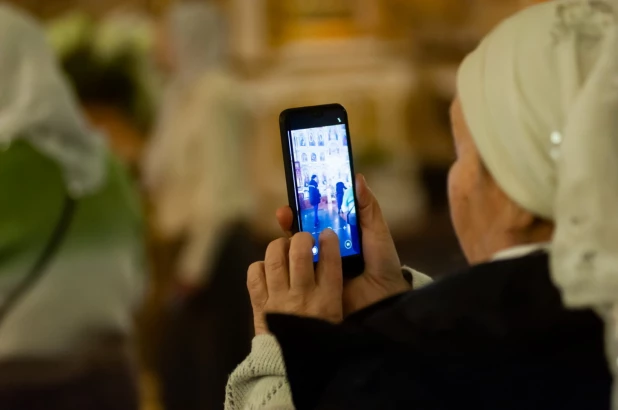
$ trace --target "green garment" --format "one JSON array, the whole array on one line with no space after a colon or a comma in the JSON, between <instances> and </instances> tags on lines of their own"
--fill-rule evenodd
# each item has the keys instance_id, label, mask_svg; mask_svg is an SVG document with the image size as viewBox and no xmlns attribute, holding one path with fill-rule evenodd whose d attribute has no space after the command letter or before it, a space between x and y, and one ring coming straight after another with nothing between
<instances>
[{"instance_id":1,"label":"green garment","mask_svg":"<svg viewBox=\"0 0 618 410\"><path fill-rule=\"evenodd\" d=\"M18 356L50 356L68 354L99 334L113 333L130 334L133 310L139 302L145 277L143 239L140 203L124 169L112 155L107 154L106 179L95 193L78 199L72 221L60 247L36 285L17 302L0 327L0 361ZM0 151L0 302L27 274L49 240L62 212L67 191L60 167L26 142L17 139L6 151Z\"/></svg>"}]
</instances>

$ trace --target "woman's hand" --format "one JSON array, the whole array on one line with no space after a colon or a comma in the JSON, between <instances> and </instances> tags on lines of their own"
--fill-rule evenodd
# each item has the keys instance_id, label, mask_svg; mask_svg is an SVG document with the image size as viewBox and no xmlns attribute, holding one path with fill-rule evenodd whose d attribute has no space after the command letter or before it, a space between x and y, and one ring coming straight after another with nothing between
<instances>
[{"instance_id":1,"label":"woman's hand","mask_svg":"<svg viewBox=\"0 0 618 410\"><path fill-rule=\"evenodd\" d=\"M357 214L359 218L362 235L362 242L365 265L365 270L362 275L348 281L344 284L343 299L344 314L349 314L396 294L410 290L410 286L405 280L402 274L400 261L391 235L376 198L368 187L365 178L359 174L356 179L356 191L358 202ZM289 236L293 221L293 215L290 207L282 207L277 212L277 218L281 227ZM322 253L319 258L323 259Z\"/></svg>"},{"instance_id":2,"label":"woman's hand","mask_svg":"<svg viewBox=\"0 0 618 410\"><path fill-rule=\"evenodd\" d=\"M298 233L290 239L284 238L271 242L266 251L265 261L252 264L249 268L247 282L254 314L255 335L268 333L265 317L265 313L280 313L317 318L337 323L342 320L342 298L343 276L338 236L331 230L327 229L323 231L319 239L320 261L314 271L312 247L314 246L314 240L310 233Z\"/></svg>"}]
</instances>

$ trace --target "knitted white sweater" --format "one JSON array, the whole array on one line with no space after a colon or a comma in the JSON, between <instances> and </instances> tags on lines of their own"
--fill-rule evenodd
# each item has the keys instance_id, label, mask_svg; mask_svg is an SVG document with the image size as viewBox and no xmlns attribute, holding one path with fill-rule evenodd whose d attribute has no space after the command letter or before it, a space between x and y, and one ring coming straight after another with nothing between
<instances>
[{"instance_id":1,"label":"knitted white sweater","mask_svg":"<svg viewBox=\"0 0 618 410\"><path fill-rule=\"evenodd\" d=\"M248 357L244 360L230 376L226 389L225 410L294 410L290 388L286 378L285 366L280 348L275 338L271 335L259 335L252 340L252 350ZM413 275L413 288L418 289L432 282L430 277L406 267L403 267Z\"/></svg>"}]
</instances>

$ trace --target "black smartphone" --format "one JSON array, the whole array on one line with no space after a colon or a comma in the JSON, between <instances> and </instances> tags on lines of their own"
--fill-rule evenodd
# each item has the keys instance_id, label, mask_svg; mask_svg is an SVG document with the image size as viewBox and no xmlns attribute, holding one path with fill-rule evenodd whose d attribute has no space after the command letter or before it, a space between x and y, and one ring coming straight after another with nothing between
<instances>
[{"instance_id":1,"label":"black smartphone","mask_svg":"<svg viewBox=\"0 0 618 410\"><path fill-rule=\"evenodd\" d=\"M288 109L280 114L280 127L289 204L294 214L294 232L310 232L316 240L316 245L313 249L315 263L319 260L318 238L323 229L330 228L339 236L344 276L355 277L364 271L364 260L362 250L362 237L357 209L357 203L354 168L347 112L341 104L331 104Z\"/></svg>"}]
</instances>

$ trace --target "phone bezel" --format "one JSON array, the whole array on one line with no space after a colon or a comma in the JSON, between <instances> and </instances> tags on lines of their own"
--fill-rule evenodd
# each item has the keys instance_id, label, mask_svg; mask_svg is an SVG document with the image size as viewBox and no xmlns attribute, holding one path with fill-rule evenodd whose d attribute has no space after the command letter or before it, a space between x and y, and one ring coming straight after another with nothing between
<instances>
[{"instance_id":1,"label":"phone bezel","mask_svg":"<svg viewBox=\"0 0 618 410\"><path fill-rule=\"evenodd\" d=\"M348 141L347 146L352 176L352 184L355 204L358 210L358 202L356 192L356 182L352 149L352 144L349 127L347 112L343 106L339 104L321 105L285 109L280 115L279 121L289 205L294 213L293 233L300 231L300 220L298 199L294 168L294 157L289 134L291 130L313 128L339 124L338 119L342 119L341 123L345 124ZM360 223L358 223L358 230L360 250L359 254L348 256L342 258L343 272L344 276L349 278L359 276L364 270L364 260L362 248L363 241ZM357 223L360 215L357 212Z\"/></svg>"}]
</instances>

